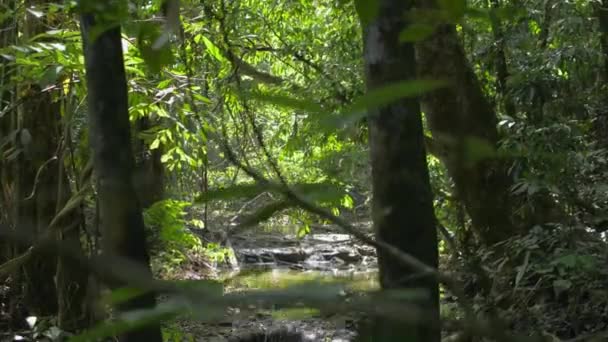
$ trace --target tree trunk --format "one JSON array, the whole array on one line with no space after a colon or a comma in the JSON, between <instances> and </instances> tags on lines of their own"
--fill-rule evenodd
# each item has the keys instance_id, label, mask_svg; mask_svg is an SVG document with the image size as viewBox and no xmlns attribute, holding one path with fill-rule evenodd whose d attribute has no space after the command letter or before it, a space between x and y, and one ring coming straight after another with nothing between
<instances>
[{"instance_id":1,"label":"tree trunk","mask_svg":"<svg viewBox=\"0 0 608 342\"><path fill-rule=\"evenodd\" d=\"M55 215L57 208L59 176L57 170L62 167L57 159L57 153L59 149L61 128L60 103L54 99L52 91L43 91L39 84L33 82L20 85L19 92L27 98L20 110L20 133L18 143L23 150L18 159L20 189L17 222L17 231L36 237L45 234L48 226ZM57 257L35 252L23 267L23 297L27 307L36 315L55 315L57 311L57 294L54 280ZM28 13L19 32L27 39L45 31L45 17L41 18ZM29 7L44 5L45 0L29 0L24 3Z\"/></svg>"},{"instance_id":2,"label":"tree trunk","mask_svg":"<svg viewBox=\"0 0 608 342\"><path fill-rule=\"evenodd\" d=\"M505 36L499 20L495 14L491 12L492 29L495 42L494 43L494 66L496 73L496 84L497 92L500 96L505 114L515 119L516 112L516 108L509 92L507 81L509 76L505 47ZM501 5L499 0L491 0L491 8L495 10L500 9Z\"/></svg>"},{"instance_id":3,"label":"tree trunk","mask_svg":"<svg viewBox=\"0 0 608 342\"><path fill-rule=\"evenodd\" d=\"M44 235L49 224L55 215L57 195L57 165L56 154L59 142L57 137L59 114L59 104L53 101L50 93L42 93L40 88L36 85L24 85L20 92L28 92L29 100L23 106L21 135L31 137L20 139L21 142L31 140L22 145L23 153L19 159L21 189L17 230L32 237ZM45 254L35 252L23 267L24 274L23 283L23 293L25 305L36 315L55 315L57 311L57 296L54 281L54 277L56 269L56 257Z\"/></svg>"},{"instance_id":4,"label":"tree trunk","mask_svg":"<svg viewBox=\"0 0 608 342\"><path fill-rule=\"evenodd\" d=\"M599 20L600 40L601 49L603 54L603 69L600 74L601 78L602 86L605 92L606 87L608 87L608 0L602 0L602 3L595 3L596 8L594 9ZM595 128L596 136L599 142L599 146L604 148L608 147L608 109L604 107L598 114L595 123ZM604 106L608 107L608 104Z\"/></svg>"},{"instance_id":5,"label":"tree trunk","mask_svg":"<svg viewBox=\"0 0 608 342\"><path fill-rule=\"evenodd\" d=\"M453 25L444 24L439 26L434 34L426 40L417 44L416 48L419 75L424 78L446 80L451 82L451 86L423 95L423 108L433 136L443 148L444 152L440 156L456 186L457 197L464 203L477 236L484 243L491 244L509 237L517 231L511 221L511 212L510 189L512 182L508 174L506 165L494 156L487 156L481 160L474 156L475 152L497 148L499 139L496 113L486 98L459 42ZM427 0L427 7L431 6Z\"/></svg>"},{"instance_id":6,"label":"tree trunk","mask_svg":"<svg viewBox=\"0 0 608 342\"><path fill-rule=\"evenodd\" d=\"M162 200L164 193L164 169L161 161L162 153L162 147L150 151L148 144L142 139L137 136L141 132L143 132L151 128L150 118L144 117L137 120L135 131L136 135L134 150L135 156L134 186L138 197L143 208L147 208L156 202Z\"/></svg>"},{"instance_id":7,"label":"tree trunk","mask_svg":"<svg viewBox=\"0 0 608 342\"><path fill-rule=\"evenodd\" d=\"M5 224L9 227L14 228L15 206L16 202L15 197L13 166L10 160L4 157L8 155L8 148L14 145L11 138L11 134L15 128L14 123L15 111L11 109L14 91L13 87L9 87L11 75L14 69L6 58L0 57L0 111L4 115L0 117L0 224ZM8 46L14 43L17 36L15 18L14 16L5 16L0 21L0 49ZM0 241L0 265L12 258L12 244L6 241ZM0 0L0 6L8 11L14 10L15 6L15 1L11 0Z\"/></svg>"},{"instance_id":8,"label":"tree trunk","mask_svg":"<svg viewBox=\"0 0 608 342\"><path fill-rule=\"evenodd\" d=\"M409 97L370 111L369 117L373 196L373 220L377 238L390 243L433 267L437 267L438 260L437 239L423 136L420 108L417 100ZM394 0L378 0L379 15L364 27L366 79L368 91L383 87L392 83L415 78L415 58L413 44L399 42L399 34L406 27L405 12L411 8L412 1ZM383 289L421 288L428 291L429 298L421 302L421 307L430 315L423 319L424 325L406 325L395 320L378 319L373 323L369 335L359 338L365 341L440 341L438 297L438 285L435 280L423 277L411 277L414 271L400 264L384 251L378 250L380 282Z\"/></svg>"},{"instance_id":9,"label":"tree trunk","mask_svg":"<svg viewBox=\"0 0 608 342\"><path fill-rule=\"evenodd\" d=\"M60 329L67 331L74 332L86 327L91 323L90 316L89 307L85 305L88 277L88 273L76 263L64 257L59 257L58 259L55 277L55 282L57 294L58 311L57 312L57 324ZM81 233L84 229L83 215L79 209L76 209L60 223L61 228L57 234L57 238L61 243L70 247L76 250L82 250L81 237ZM71 192L63 163L58 168L58 176L57 213L66 204L69 199ZM62 161L63 157L58 159Z\"/></svg>"},{"instance_id":10,"label":"tree trunk","mask_svg":"<svg viewBox=\"0 0 608 342\"><path fill-rule=\"evenodd\" d=\"M92 41L89 36L100 18L93 13L82 13L81 23L88 93L90 136L90 141L93 151L94 169L99 183L98 192L104 253L128 258L140 264L149 272L149 257L146 244L145 232L141 208L132 181L134 167L128 110L127 85L121 43L121 28L115 26L100 33ZM162 338L159 324L155 323L136 329L121 336L120 340L124 342L154 341L161 342ZM119 311L124 312L136 309L151 308L155 306L155 297L153 293L147 293L119 306ZM114 289L128 284L114 282L107 285Z\"/></svg>"}]
</instances>

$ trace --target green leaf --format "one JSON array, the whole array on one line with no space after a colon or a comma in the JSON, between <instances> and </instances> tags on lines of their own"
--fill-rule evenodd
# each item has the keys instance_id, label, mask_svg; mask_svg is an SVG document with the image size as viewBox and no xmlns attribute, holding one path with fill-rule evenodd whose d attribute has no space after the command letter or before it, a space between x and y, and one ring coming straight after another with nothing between
<instances>
[{"instance_id":1,"label":"green leaf","mask_svg":"<svg viewBox=\"0 0 608 342\"><path fill-rule=\"evenodd\" d=\"M267 205L257 210L252 214L247 216L243 219L239 225L241 227L249 227L258 224L271 218L274 214L290 207L290 204L286 201L278 201Z\"/></svg>"},{"instance_id":2,"label":"green leaf","mask_svg":"<svg viewBox=\"0 0 608 342\"><path fill-rule=\"evenodd\" d=\"M528 268L530 255L530 251L527 251L524 259L524 263L518 267L518 271L516 275L515 283L515 287L518 288L520 283Z\"/></svg>"},{"instance_id":3,"label":"green leaf","mask_svg":"<svg viewBox=\"0 0 608 342\"><path fill-rule=\"evenodd\" d=\"M226 61L226 59L222 54L217 46L206 37L205 36L201 36L201 38L206 48L208 53L219 61L221 62Z\"/></svg>"},{"instance_id":4,"label":"green leaf","mask_svg":"<svg viewBox=\"0 0 608 342\"><path fill-rule=\"evenodd\" d=\"M466 0L438 0L439 7L446 13L449 19L453 21L457 21L461 19L464 15L466 10Z\"/></svg>"},{"instance_id":5,"label":"green leaf","mask_svg":"<svg viewBox=\"0 0 608 342\"><path fill-rule=\"evenodd\" d=\"M438 89L447 85L447 82L436 80L421 80L411 80L394 83L380 88L374 89L354 101L353 104L344 109L337 116L325 118L323 125L330 126L336 128L342 128L352 125L368 115L368 112L405 98L418 96L427 92Z\"/></svg>"},{"instance_id":6,"label":"green leaf","mask_svg":"<svg viewBox=\"0 0 608 342\"><path fill-rule=\"evenodd\" d=\"M39 81L39 85L43 88L45 88L50 85L55 85L58 81L63 71L63 66L58 65L56 66L52 66L48 67L44 73Z\"/></svg>"},{"instance_id":7,"label":"green leaf","mask_svg":"<svg viewBox=\"0 0 608 342\"><path fill-rule=\"evenodd\" d=\"M322 113L325 111L322 107L312 100L303 100L292 97L278 95L255 93L248 94L252 97L261 101L265 102L281 107L302 110L311 113Z\"/></svg>"},{"instance_id":8,"label":"green leaf","mask_svg":"<svg viewBox=\"0 0 608 342\"><path fill-rule=\"evenodd\" d=\"M159 148L160 146L160 139L156 138L158 139L154 139L152 143L151 143L149 148L151 149L149 150L154 150Z\"/></svg>"},{"instance_id":9,"label":"green leaf","mask_svg":"<svg viewBox=\"0 0 608 342\"><path fill-rule=\"evenodd\" d=\"M411 80L398 82L376 89L370 91L366 94L356 99L352 105L348 107L347 112L352 112L360 110L368 110L377 108L391 103L404 98L415 97L436 89L446 86L448 84L444 81L432 80L424 80Z\"/></svg>"},{"instance_id":10,"label":"green leaf","mask_svg":"<svg viewBox=\"0 0 608 342\"><path fill-rule=\"evenodd\" d=\"M29 8L25 10L37 18L42 18L44 16L44 12L36 9L32 7Z\"/></svg>"},{"instance_id":11,"label":"green leaf","mask_svg":"<svg viewBox=\"0 0 608 342\"><path fill-rule=\"evenodd\" d=\"M553 281L553 289L556 296L558 296L562 293L569 290L573 285L572 281L571 281L567 279L557 279Z\"/></svg>"},{"instance_id":12,"label":"green leaf","mask_svg":"<svg viewBox=\"0 0 608 342\"><path fill-rule=\"evenodd\" d=\"M163 67L172 63L173 63L173 53L171 50L171 46L165 44L159 50L154 49L150 46L141 46L140 49L141 54L148 67L153 73L157 73L161 71Z\"/></svg>"},{"instance_id":13,"label":"green leaf","mask_svg":"<svg viewBox=\"0 0 608 342\"><path fill-rule=\"evenodd\" d=\"M400 42L416 42L421 41L427 38L435 32L435 26L429 24L421 23L413 23L401 32L399 38Z\"/></svg>"},{"instance_id":14,"label":"green leaf","mask_svg":"<svg viewBox=\"0 0 608 342\"><path fill-rule=\"evenodd\" d=\"M465 161L468 165L472 165L477 163L483 160L493 158L497 156L497 151L494 145L486 140L476 137L467 137L465 140Z\"/></svg>"},{"instance_id":15,"label":"green leaf","mask_svg":"<svg viewBox=\"0 0 608 342\"><path fill-rule=\"evenodd\" d=\"M291 188L297 193L302 196L303 196L312 201L321 202L339 203L343 196L344 196L345 190L337 185L326 182L320 183L312 183L292 185Z\"/></svg>"},{"instance_id":16,"label":"green leaf","mask_svg":"<svg viewBox=\"0 0 608 342\"><path fill-rule=\"evenodd\" d=\"M146 22L141 24L140 23L138 35L138 47L145 62L149 69L154 73L160 72L163 67L172 63L173 61L173 54L170 45L164 44L159 48L153 48L154 44L162 33L160 26L153 23Z\"/></svg>"},{"instance_id":17,"label":"green leaf","mask_svg":"<svg viewBox=\"0 0 608 342\"><path fill-rule=\"evenodd\" d=\"M114 305L122 303L141 295L146 292L137 288L128 287L124 287L119 289L112 291L108 296L104 298L104 301Z\"/></svg>"},{"instance_id":18,"label":"green leaf","mask_svg":"<svg viewBox=\"0 0 608 342\"><path fill-rule=\"evenodd\" d=\"M105 338L118 335L154 323L166 320L172 318L185 311L184 305L175 305L171 303L160 305L154 309L146 310L140 310L129 312L119 316L117 320L104 322L84 332L69 339L70 342L83 342L94 341Z\"/></svg>"},{"instance_id":19,"label":"green leaf","mask_svg":"<svg viewBox=\"0 0 608 342\"><path fill-rule=\"evenodd\" d=\"M255 196L268 189L256 183L254 184L246 184L236 185L225 188L212 189L201 195L195 202L206 202L214 200L224 200L240 198L246 197L250 198Z\"/></svg>"},{"instance_id":20,"label":"green leaf","mask_svg":"<svg viewBox=\"0 0 608 342\"><path fill-rule=\"evenodd\" d=\"M297 238L302 238L310 233L311 229L309 224L305 224L298 229L297 234Z\"/></svg>"},{"instance_id":21,"label":"green leaf","mask_svg":"<svg viewBox=\"0 0 608 342\"><path fill-rule=\"evenodd\" d=\"M348 209L353 209L354 207L354 203L353 199L350 195L346 194L342 199L341 203L343 207L347 208Z\"/></svg>"},{"instance_id":22,"label":"green leaf","mask_svg":"<svg viewBox=\"0 0 608 342\"><path fill-rule=\"evenodd\" d=\"M379 13L380 5L378 0L355 0L355 6L360 20L363 26L367 26L377 17Z\"/></svg>"}]
</instances>

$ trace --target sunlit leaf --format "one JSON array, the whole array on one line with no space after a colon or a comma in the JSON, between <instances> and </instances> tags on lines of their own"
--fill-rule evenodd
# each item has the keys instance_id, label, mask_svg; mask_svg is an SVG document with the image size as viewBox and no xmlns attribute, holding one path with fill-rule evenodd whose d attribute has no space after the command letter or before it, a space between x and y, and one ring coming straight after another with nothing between
<instances>
[{"instance_id":1,"label":"sunlit leaf","mask_svg":"<svg viewBox=\"0 0 608 342\"><path fill-rule=\"evenodd\" d=\"M350 195L346 194L344 196L341 201L342 206L343 206L348 209L353 209L354 207L354 203L353 199Z\"/></svg>"},{"instance_id":2,"label":"sunlit leaf","mask_svg":"<svg viewBox=\"0 0 608 342\"><path fill-rule=\"evenodd\" d=\"M26 319L25 319L30 329L33 329L38 321L38 317L34 316L28 316L30 317L26 317Z\"/></svg>"},{"instance_id":3,"label":"sunlit leaf","mask_svg":"<svg viewBox=\"0 0 608 342\"><path fill-rule=\"evenodd\" d=\"M307 235L311 232L310 225L308 224L306 224L298 228L297 235L296 233L297 238L301 238Z\"/></svg>"},{"instance_id":4,"label":"sunlit leaf","mask_svg":"<svg viewBox=\"0 0 608 342\"><path fill-rule=\"evenodd\" d=\"M201 38L206 48L207 52L217 60L221 62L226 61L226 59L220 51L220 49L210 40L205 36L201 36Z\"/></svg>"}]
</instances>

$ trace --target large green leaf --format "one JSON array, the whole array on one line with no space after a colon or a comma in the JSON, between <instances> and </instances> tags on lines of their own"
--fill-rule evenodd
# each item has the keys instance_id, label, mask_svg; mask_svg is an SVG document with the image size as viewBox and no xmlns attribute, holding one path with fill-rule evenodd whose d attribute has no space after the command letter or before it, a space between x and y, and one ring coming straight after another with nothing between
<instances>
[{"instance_id":1,"label":"large green leaf","mask_svg":"<svg viewBox=\"0 0 608 342\"><path fill-rule=\"evenodd\" d=\"M344 109L336 116L326 118L325 124L330 125L336 128L341 128L352 125L368 115L368 112L393 103L404 98L415 97L440 88L446 86L447 82L436 80L409 80L391 84L383 87L372 90L355 100L352 105L348 106Z\"/></svg>"},{"instance_id":2,"label":"large green leaf","mask_svg":"<svg viewBox=\"0 0 608 342\"><path fill-rule=\"evenodd\" d=\"M223 188L211 189L197 198L196 202L207 202L215 200L225 200L241 198L250 198L255 196L267 190L267 188L263 186L256 183L255 184L243 184L235 185Z\"/></svg>"},{"instance_id":3,"label":"large green leaf","mask_svg":"<svg viewBox=\"0 0 608 342\"><path fill-rule=\"evenodd\" d=\"M401 32L399 38L400 42L416 42L421 41L427 38L432 35L435 30L435 26L429 24L423 23L413 23Z\"/></svg>"},{"instance_id":4,"label":"large green leaf","mask_svg":"<svg viewBox=\"0 0 608 342\"><path fill-rule=\"evenodd\" d=\"M453 21L457 21L461 19L464 15L466 10L466 0L437 0L440 7L446 14L449 20Z\"/></svg>"},{"instance_id":5,"label":"large green leaf","mask_svg":"<svg viewBox=\"0 0 608 342\"><path fill-rule=\"evenodd\" d=\"M446 86L447 82L436 80L411 80L398 82L379 88L372 90L355 100L353 104L347 108L344 112L353 112L361 110L369 110L378 108L404 98L415 97L442 87Z\"/></svg>"},{"instance_id":6,"label":"large green leaf","mask_svg":"<svg viewBox=\"0 0 608 342\"><path fill-rule=\"evenodd\" d=\"M239 226L243 228L253 226L258 224L271 218L274 214L290 207L291 206L289 202L282 200L284 201L277 201L264 206L254 212L254 213L243 218L240 223Z\"/></svg>"},{"instance_id":7,"label":"large green leaf","mask_svg":"<svg viewBox=\"0 0 608 342\"><path fill-rule=\"evenodd\" d=\"M355 0L355 6L360 20L363 26L366 26L374 20L377 16L380 8L378 0Z\"/></svg>"},{"instance_id":8,"label":"large green leaf","mask_svg":"<svg viewBox=\"0 0 608 342\"><path fill-rule=\"evenodd\" d=\"M253 92L248 95L261 101L285 108L297 109L305 111L309 113L315 113L319 114L324 112L324 109L318 104L315 101L307 99L300 99L292 97L280 95L272 94L265 94Z\"/></svg>"},{"instance_id":9,"label":"large green leaf","mask_svg":"<svg viewBox=\"0 0 608 342\"><path fill-rule=\"evenodd\" d=\"M95 341L106 338L116 336L129 331L173 318L180 314L187 312L183 304L175 304L170 302L165 304L162 304L153 309L132 311L121 315L115 320L104 322L84 332L69 339L70 342L82 342Z\"/></svg>"},{"instance_id":10,"label":"large green leaf","mask_svg":"<svg viewBox=\"0 0 608 342\"><path fill-rule=\"evenodd\" d=\"M218 47L210 40L205 36L200 36L201 41L203 42L206 48L206 51L217 60L221 62L226 60L226 59L223 55Z\"/></svg>"},{"instance_id":11,"label":"large green leaf","mask_svg":"<svg viewBox=\"0 0 608 342\"><path fill-rule=\"evenodd\" d=\"M159 73L163 67L172 63L173 61L173 56L170 44L164 44L158 48L154 47L154 44L163 33L160 26L154 23L144 22L139 26L138 39L138 46L142 56L146 64L153 73Z\"/></svg>"}]
</instances>

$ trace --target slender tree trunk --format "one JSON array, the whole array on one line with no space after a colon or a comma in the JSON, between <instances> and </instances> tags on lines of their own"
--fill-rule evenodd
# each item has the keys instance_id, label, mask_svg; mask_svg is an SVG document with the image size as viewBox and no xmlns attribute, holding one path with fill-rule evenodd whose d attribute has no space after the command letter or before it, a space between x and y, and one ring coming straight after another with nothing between
<instances>
[{"instance_id":1,"label":"slender tree trunk","mask_svg":"<svg viewBox=\"0 0 608 342\"><path fill-rule=\"evenodd\" d=\"M494 37L494 55L495 53L494 62L497 82L496 83L497 92L500 96L505 114L515 119L516 108L509 92L507 82L509 75L506 56L505 35L499 19L493 14L491 19L492 21L492 29ZM499 0L491 0L490 7L495 10L500 9L501 5Z\"/></svg>"},{"instance_id":2,"label":"slender tree trunk","mask_svg":"<svg viewBox=\"0 0 608 342\"><path fill-rule=\"evenodd\" d=\"M420 108L417 99L410 98L400 100L369 112L370 143L373 193L373 220L377 238L390 243L430 265L436 268L438 260L437 239L431 193L423 137ZM364 27L366 80L368 90L373 90L396 82L416 78L414 48L412 44L399 42L399 34L406 26L405 15L412 5L412 1L396 0L378 0L379 15ZM438 285L435 280L423 277L411 277L413 270L401 265L380 249L378 253L381 286L385 289L420 288L427 290L429 297L420 305L429 315L423 319L425 325L408 325L392 320L374 320L370 335L360 338L365 341L420 341L431 342L440 340L438 298Z\"/></svg>"},{"instance_id":3,"label":"slender tree trunk","mask_svg":"<svg viewBox=\"0 0 608 342\"><path fill-rule=\"evenodd\" d=\"M531 85L533 91L531 101L532 107L528 114L528 119L531 125L537 126L541 125L544 117L544 110L548 95L546 89L545 91L546 86L543 81L538 81ZM550 29L553 21L554 11L553 7L556 2L552 0L546 0L544 4L543 13L543 19L540 30L538 43L539 49L543 53L545 52L549 42L550 33Z\"/></svg>"},{"instance_id":4,"label":"slender tree trunk","mask_svg":"<svg viewBox=\"0 0 608 342\"><path fill-rule=\"evenodd\" d=\"M89 326L90 321L90 316L89 307L85 305L88 277L88 273L81 267L67 258L59 257L58 259L55 277L55 282L57 294L58 311L57 312L57 326L63 330L73 332ZM81 233L84 229L83 215L79 209L76 209L60 223L61 228L57 234L57 238L61 243L70 247L76 250L82 250L81 237ZM56 213L68 202L71 192L62 157L60 154L59 158L60 164L57 171L58 175L58 182L57 186Z\"/></svg>"},{"instance_id":5,"label":"slender tree trunk","mask_svg":"<svg viewBox=\"0 0 608 342\"><path fill-rule=\"evenodd\" d=\"M599 20L600 40L601 49L603 54L603 69L601 72L601 78L602 86L605 92L608 87L608 0L601 0L603 2L595 4L595 10ZM596 136L599 142L599 147L608 147L608 96L606 96L607 99L606 104L604 109L599 111L595 124Z\"/></svg>"},{"instance_id":6,"label":"slender tree trunk","mask_svg":"<svg viewBox=\"0 0 608 342\"><path fill-rule=\"evenodd\" d=\"M156 202L162 199L164 194L164 169L161 161L162 153L162 147L150 151L148 144L142 139L136 136L134 150L136 156L135 160L134 183L135 189L141 204L143 208L147 208ZM149 129L152 127L149 117L144 117L137 120L135 131L136 135Z\"/></svg>"},{"instance_id":7,"label":"slender tree trunk","mask_svg":"<svg viewBox=\"0 0 608 342\"><path fill-rule=\"evenodd\" d=\"M15 200L14 178L13 169L11 161L7 158L1 157L8 155L8 147L14 145L11 135L15 127L12 118L15 118L15 111L11 110L13 94L13 87L9 87L11 75L14 70L7 59L0 57L0 112L5 113L0 118L0 223L14 228ZM14 16L6 16L0 20L0 48L4 48L14 43L17 35L16 26L16 21ZM6 241L0 241L0 264L12 258L12 245ZM0 6L10 11L14 10L16 3L12 0L0 0Z\"/></svg>"},{"instance_id":8,"label":"slender tree trunk","mask_svg":"<svg viewBox=\"0 0 608 342\"><path fill-rule=\"evenodd\" d=\"M43 91L41 86L35 83L21 84L20 92L27 98L21 109L21 128L19 142L23 150L19 160L21 188L17 229L32 236L38 236L45 233L57 210L59 175L57 170L63 167L57 157L60 146L61 126L60 103L54 99L52 91ZM23 267L23 294L26 305L35 315L55 315L57 311L57 294L54 280L56 269L56 257L44 254L35 253ZM27 39L45 31L46 17L38 17L28 13L20 32ZM45 6L46 0L29 0L24 3L27 7Z\"/></svg>"},{"instance_id":9,"label":"slender tree trunk","mask_svg":"<svg viewBox=\"0 0 608 342\"><path fill-rule=\"evenodd\" d=\"M24 104L22 119L22 128L21 135L30 137L30 141L22 145L23 153L20 158L20 173L21 189L18 220L17 228L19 232L28 234L33 237L44 234L56 211L57 189L57 167L56 152L58 148L58 134L59 104L53 101L50 93L42 93L40 87L33 85L23 85L21 92L28 92L29 101ZM23 282L24 300L28 308L36 315L55 315L57 311L57 296L54 281L57 258L43 253L35 253L23 267L24 275ZM28 141L27 137L19 141Z\"/></svg>"},{"instance_id":10,"label":"slender tree trunk","mask_svg":"<svg viewBox=\"0 0 608 342\"><path fill-rule=\"evenodd\" d=\"M81 26L85 56L85 65L88 91L90 140L94 156L94 169L99 183L98 192L100 209L103 246L103 253L125 257L139 263L149 271L149 257L146 244L145 232L141 209L133 184L134 159L132 153L128 107L127 85L121 43L121 28L115 26L100 33L91 41L89 34L99 22L100 18L93 13L82 13ZM124 342L161 342L162 338L159 324L155 323L129 332L119 338ZM147 293L119 306L121 313L135 309L151 308L155 306L155 297L153 293ZM115 283L107 284L112 288L117 288L127 284Z\"/></svg>"},{"instance_id":11,"label":"slender tree trunk","mask_svg":"<svg viewBox=\"0 0 608 342\"><path fill-rule=\"evenodd\" d=\"M20 231L34 236L46 233L47 228L57 212L62 208L71 193L63 163L61 142L62 130L61 103L55 99L55 94L50 91L43 91L38 84L23 84L20 91L28 99L23 105L21 117L21 129L19 142L23 151L18 160L20 189L18 207L17 226ZM59 315L59 326L67 330L78 329L84 314L79 310L86 278L81 270L75 271L66 267L63 261L52 256L35 253L23 268L23 296L26 304L33 314L42 315ZM49 23L47 18L30 15L25 21L22 32L26 38L43 32ZM67 239L80 248L80 235L78 229L65 229L63 225L57 236L58 239ZM30 0L27 5L42 8L49 3L45 0ZM64 222L67 227L74 221Z\"/></svg>"},{"instance_id":12,"label":"slender tree trunk","mask_svg":"<svg viewBox=\"0 0 608 342\"><path fill-rule=\"evenodd\" d=\"M18 115L15 105L16 87L10 84L11 77L16 73L16 69L9 60L0 57L0 86L2 90L0 94L0 111L4 112L0 120L0 155L7 157L0 159L0 184L2 192L2 199L0 207L1 214L0 223L4 223L12 230L16 229L19 208L20 180L19 163L13 157L17 147ZM19 270L11 273L9 290L6 295L9 300L7 311L10 317L9 328L14 329L24 328L25 319L28 314L21 303L21 292L20 286L22 272ZM18 21L16 15L9 15L2 18L0 25L0 48L15 44L18 36ZM19 251L19 246L8 241L2 241L3 263L15 257ZM10 12L14 11L17 7L16 0L0 0L0 6Z\"/></svg>"}]
</instances>

